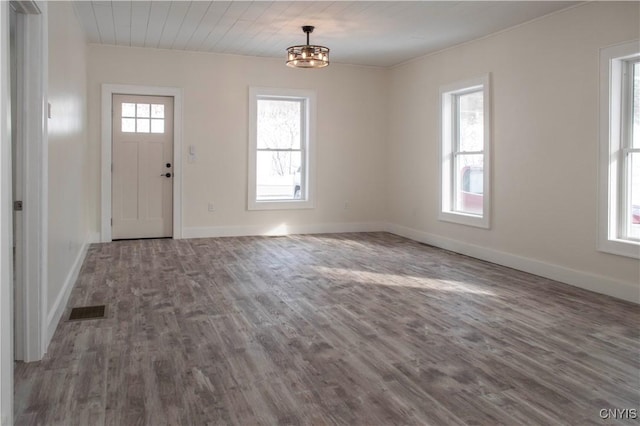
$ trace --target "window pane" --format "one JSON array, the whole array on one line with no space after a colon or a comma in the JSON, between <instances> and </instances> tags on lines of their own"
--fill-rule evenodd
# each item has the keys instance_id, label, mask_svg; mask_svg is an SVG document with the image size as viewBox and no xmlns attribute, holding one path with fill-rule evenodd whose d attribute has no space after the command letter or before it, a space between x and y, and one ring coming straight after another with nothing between
<instances>
[{"instance_id":1,"label":"window pane","mask_svg":"<svg viewBox=\"0 0 640 426\"><path fill-rule=\"evenodd\" d=\"M135 117L135 104L131 103L122 103L122 116L125 117Z\"/></svg>"},{"instance_id":2,"label":"window pane","mask_svg":"<svg viewBox=\"0 0 640 426\"><path fill-rule=\"evenodd\" d=\"M123 118L122 121L122 126L121 131L124 132L135 132L135 119L133 118Z\"/></svg>"},{"instance_id":3,"label":"window pane","mask_svg":"<svg viewBox=\"0 0 640 426\"><path fill-rule=\"evenodd\" d=\"M302 107L301 102L297 101L267 100L262 99L257 101L257 147L260 149L268 148L273 149L300 149L301 145L301 117Z\"/></svg>"},{"instance_id":4,"label":"window pane","mask_svg":"<svg viewBox=\"0 0 640 426\"><path fill-rule=\"evenodd\" d=\"M151 122L151 133L164 133L164 119L152 119Z\"/></svg>"},{"instance_id":5,"label":"window pane","mask_svg":"<svg viewBox=\"0 0 640 426\"><path fill-rule=\"evenodd\" d=\"M149 119L137 119L137 132L140 133L149 133L150 127L149 123Z\"/></svg>"},{"instance_id":6,"label":"window pane","mask_svg":"<svg viewBox=\"0 0 640 426\"><path fill-rule=\"evenodd\" d=\"M272 200L288 200L299 199L304 192L301 186L301 160L302 156L300 151L258 151L256 159L256 198L261 201Z\"/></svg>"},{"instance_id":7,"label":"window pane","mask_svg":"<svg viewBox=\"0 0 640 426\"><path fill-rule=\"evenodd\" d=\"M456 156L454 173L455 185L454 201L455 203L454 210L461 212L472 214L482 215L483 211L483 155L479 154L461 154Z\"/></svg>"},{"instance_id":8,"label":"window pane","mask_svg":"<svg viewBox=\"0 0 640 426\"><path fill-rule=\"evenodd\" d=\"M628 197L629 201L626 214L627 214L627 222L629 225L627 234L627 238L640 239L640 153L629 153L629 195Z\"/></svg>"},{"instance_id":9,"label":"window pane","mask_svg":"<svg viewBox=\"0 0 640 426\"><path fill-rule=\"evenodd\" d=\"M459 151L482 151L484 142L483 96L483 91L479 91L458 96L458 113Z\"/></svg>"},{"instance_id":10,"label":"window pane","mask_svg":"<svg viewBox=\"0 0 640 426\"><path fill-rule=\"evenodd\" d=\"M136 104L137 106L137 117L149 117L150 115L150 105L148 104Z\"/></svg>"},{"instance_id":11,"label":"window pane","mask_svg":"<svg viewBox=\"0 0 640 426\"><path fill-rule=\"evenodd\" d=\"M154 118L164 118L164 105L162 104L152 104L151 107L151 117Z\"/></svg>"},{"instance_id":12,"label":"window pane","mask_svg":"<svg viewBox=\"0 0 640 426\"><path fill-rule=\"evenodd\" d=\"M633 67L633 106L632 113L633 117L632 134L632 147L636 148L640 148L640 63L635 63Z\"/></svg>"}]
</instances>

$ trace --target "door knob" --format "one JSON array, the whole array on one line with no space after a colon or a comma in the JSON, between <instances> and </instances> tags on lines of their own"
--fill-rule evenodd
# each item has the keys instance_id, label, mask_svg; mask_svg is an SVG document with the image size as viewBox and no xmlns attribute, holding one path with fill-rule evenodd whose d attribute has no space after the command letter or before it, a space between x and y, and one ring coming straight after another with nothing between
<instances>
[{"instance_id":1,"label":"door knob","mask_svg":"<svg viewBox=\"0 0 640 426\"><path fill-rule=\"evenodd\" d=\"M162 174L159 176L164 177L170 178L172 176L171 173L165 173L167 174Z\"/></svg>"}]
</instances>

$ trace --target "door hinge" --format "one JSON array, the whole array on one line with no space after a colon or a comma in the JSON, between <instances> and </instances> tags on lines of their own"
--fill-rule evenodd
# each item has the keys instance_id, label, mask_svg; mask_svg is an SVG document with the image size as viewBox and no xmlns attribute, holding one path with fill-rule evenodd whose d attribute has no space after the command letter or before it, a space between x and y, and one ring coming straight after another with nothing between
<instances>
[{"instance_id":1,"label":"door hinge","mask_svg":"<svg viewBox=\"0 0 640 426\"><path fill-rule=\"evenodd\" d=\"M14 211L22 211L23 209L23 201L14 201L13 206Z\"/></svg>"}]
</instances>

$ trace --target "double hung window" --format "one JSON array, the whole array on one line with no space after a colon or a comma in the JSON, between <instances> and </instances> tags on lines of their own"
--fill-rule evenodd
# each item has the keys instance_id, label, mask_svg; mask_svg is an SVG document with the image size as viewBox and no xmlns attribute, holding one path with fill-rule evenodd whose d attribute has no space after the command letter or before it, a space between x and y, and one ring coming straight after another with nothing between
<instances>
[{"instance_id":1,"label":"double hung window","mask_svg":"<svg viewBox=\"0 0 640 426\"><path fill-rule=\"evenodd\" d=\"M489 76L478 78L442 87L440 93L441 109L440 206L439 219L474 226L489 228L489 190L490 186L489 159L489 137L490 133L489 106Z\"/></svg>"}]
</instances>

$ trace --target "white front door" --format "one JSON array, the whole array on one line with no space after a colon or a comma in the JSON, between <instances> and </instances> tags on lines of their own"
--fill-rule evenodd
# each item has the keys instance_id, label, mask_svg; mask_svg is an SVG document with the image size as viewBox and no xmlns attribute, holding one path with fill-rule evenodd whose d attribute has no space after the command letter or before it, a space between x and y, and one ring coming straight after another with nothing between
<instances>
[{"instance_id":1,"label":"white front door","mask_svg":"<svg viewBox=\"0 0 640 426\"><path fill-rule=\"evenodd\" d=\"M130 95L113 95L112 141L112 239L160 238L172 236L173 174L173 97Z\"/></svg>"}]
</instances>

